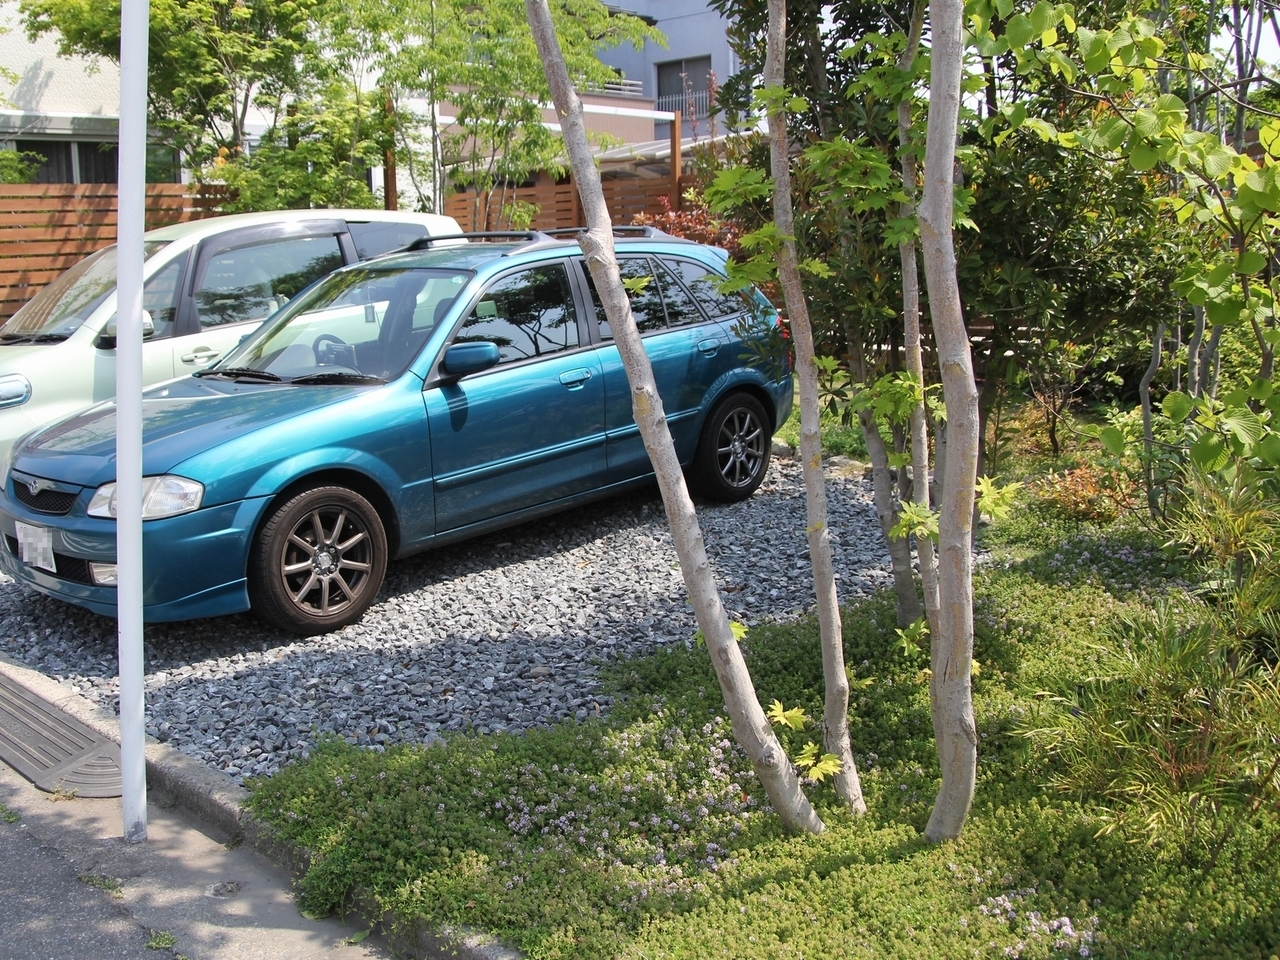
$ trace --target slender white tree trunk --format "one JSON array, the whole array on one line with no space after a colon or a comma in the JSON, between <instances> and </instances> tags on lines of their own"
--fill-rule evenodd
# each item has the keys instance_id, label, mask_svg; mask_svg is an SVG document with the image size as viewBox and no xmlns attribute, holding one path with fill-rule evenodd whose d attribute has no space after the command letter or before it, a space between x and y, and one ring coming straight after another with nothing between
<instances>
[{"instance_id":1,"label":"slender white tree trunk","mask_svg":"<svg viewBox=\"0 0 1280 960\"><path fill-rule=\"evenodd\" d=\"M903 295L904 337L907 370L923 387L925 383L921 344L917 253L914 238L900 244ZM921 402L914 407L910 415L913 492L915 503L930 507L930 478L928 420L925 404ZM900 206L900 217L907 218L915 216L917 165L910 147L912 108L910 97L905 94L898 106L898 127L904 194L906 198ZM939 597L936 554L932 540L918 537L917 547L925 610L931 634L938 630ZM905 46L896 66L905 73L913 67L920 41L926 6L925 0L916 0Z\"/></svg>"},{"instance_id":2,"label":"slender white tree trunk","mask_svg":"<svg viewBox=\"0 0 1280 960\"><path fill-rule=\"evenodd\" d=\"M733 636L712 572L692 501L689 496L653 376L652 369L634 321L628 297L622 285L614 252L612 225L585 131L581 101L568 76L547 0L526 0L527 14L552 93L588 227L580 241L614 335L632 391L633 413L658 481L686 587L716 671L737 741L744 748L771 802L789 830L818 833L826 829L800 787L799 778L781 746L760 705L739 646Z\"/></svg>"},{"instance_id":3,"label":"slender white tree trunk","mask_svg":"<svg viewBox=\"0 0 1280 960\"><path fill-rule=\"evenodd\" d=\"M924 183L919 218L927 286L947 414L947 452L940 507L938 548L939 596L938 627L931 642L931 705L943 783L925 831L927 839L935 842L958 837L970 809L975 785L977 748L970 679L973 639L973 601L971 537L978 443L978 397L968 339L960 305L953 238L953 177L963 49L962 36L963 0L932 0L930 7L932 47Z\"/></svg>"},{"instance_id":4,"label":"slender white tree trunk","mask_svg":"<svg viewBox=\"0 0 1280 960\"><path fill-rule=\"evenodd\" d=\"M896 505L890 473L888 448L871 409L863 409L858 413L865 444L872 467L872 479L875 510L890 556L895 595L896 616L899 627L907 627L918 619L922 611L913 570L909 538L893 536L892 531L901 517Z\"/></svg>"},{"instance_id":5,"label":"slender white tree trunk","mask_svg":"<svg viewBox=\"0 0 1280 960\"><path fill-rule=\"evenodd\" d=\"M848 723L849 682L845 668L841 620L833 568L825 479L822 471L818 379L813 334L799 270L794 231L785 107L780 104L768 117L773 179L773 210L777 231L785 238L778 253L778 271L795 350L801 417L800 450L806 489L807 535L815 586L825 682L823 726L825 749L839 759L841 768L833 780L837 792L855 814L867 811L852 751ZM766 88L780 89L785 83L786 0L770 0L764 80Z\"/></svg>"}]
</instances>

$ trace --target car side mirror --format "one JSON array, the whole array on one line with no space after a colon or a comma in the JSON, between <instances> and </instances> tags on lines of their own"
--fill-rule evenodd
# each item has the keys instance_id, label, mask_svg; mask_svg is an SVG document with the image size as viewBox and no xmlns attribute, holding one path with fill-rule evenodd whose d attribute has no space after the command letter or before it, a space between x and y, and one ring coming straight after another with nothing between
<instances>
[{"instance_id":1,"label":"car side mirror","mask_svg":"<svg viewBox=\"0 0 1280 960\"><path fill-rule=\"evenodd\" d=\"M440 368L449 378L454 379L491 368L497 365L501 359L499 348L495 343L486 341L455 343L446 350Z\"/></svg>"},{"instance_id":2,"label":"car side mirror","mask_svg":"<svg viewBox=\"0 0 1280 960\"><path fill-rule=\"evenodd\" d=\"M108 321L104 330L99 336L96 342L96 346L101 349L113 349L117 346L118 326L117 316L113 315ZM142 310L142 323L143 339L145 340L155 335L155 327L153 319L149 311Z\"/></svg>"}]
</instances>

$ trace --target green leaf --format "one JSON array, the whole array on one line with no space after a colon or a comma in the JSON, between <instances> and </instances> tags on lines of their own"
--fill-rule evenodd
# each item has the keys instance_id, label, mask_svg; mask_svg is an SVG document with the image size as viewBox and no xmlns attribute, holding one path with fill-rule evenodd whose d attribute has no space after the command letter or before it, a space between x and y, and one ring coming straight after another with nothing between
<instances>
[{"instance_id":1,"label":"green leaf","mask_svg":"<svg viewBox=\"0 0 1280 960\"><path fill-rule=\"evenodd\" d=\"M1269 433L1257 444L1256 452L1266 463L1273 465L1280 465L1280 434Z\"/></svg>"},{"instance_id":2,"label":"green leaf","mask_svg":"<svg viewBox=\"0 0 1280 960\"><path fill-rule=\"evenodd\" d=\"M1242 299L1235 297L1229 297L1221 299L1208 301L1205 306L1207 318L1212 325L1219 325L1232 326L1239 323L1244 305Z\"/></svg>"},{"instance_id":3,"label":"green leaf","mask_svg":"<svg viewBox=\"0 0 1280 960\"><path fill-rule=\"evenodd\" d=\"M810 719L801 707L796 707L789 710L785 709L781 701L775 699L771 704L766 714L770 722L776 726L785 726L797 731L802 729Z\"/></svg>"},{"instance_id":4,"label":"green leaf","mask_svg":"<svg viewBox=\"0 0 1280 960\"><path fill-rule=\"evenodd\" d=\"M996 7L998 15L1003 19L1007 19L1013 11L1013 0L996 0Z\"/></svg>"},{"instance_id":5,"label":"green leaf","mask_svg":"<svg viewBox=\"0 0 1280 960\"><path fill-rule=\"evenodd\" d=\"M834 275L834 271L824 262L815 258L809 258L799 263L799 268L804 271L820 278L828 278Z\"/></svg>"},{"instance_id":6,"label":"green leaf","mask_svg":"<svg viewBox=\"0 0 1280 960\"><path fill-rule=\"evenodd\" d=\"M1144 142L1135 142L1129 152L1129 162L1136 171L1142 172L1152 169L1159 161L1158 151Z\"/></svg>"},{"instance_id":7,"label":"green leaf","mask_svg":"<svg viewBox=\"0 0 1280 960\"><path fill-rule=\"evenodd\" d=\"M367 929L353 934L347 938L347 943L353 945L360 943L369 937L372 931L372 928Z\"/></svg>"},{"instance_id":8,"label":"green leaf","mask_svg":"<svg viewBox=\"0 0 1280 960\"><path fill-rule=\"evenodd\" d=\"M1099 439L1105 449L1116 457L1122 457L1125 449L1125 438L1123 432L1114 426L1107 426L1100 431Z\"/></svg>"},{"instance_id":9,"label":"green leaf","mask_svg":"<svg viewBox=\"0 0 1280 960\"><path fill-rule=\"evenodd\" d=\"M1228 410L1221 418L1221 425L1242 443L1248 445L1257 442L1263 434L1264 426L1258 416L1249 409L1241 407Z\"/></svg>"},{"instance_id":10,"label":"green leaf","mask_svg":"<svg viewBox=\"0 0 1280 960\"><path fill-rule=\"evenodd\" d=\"M1023 14L1017 14L1008 20L1005 30L1005 36L1013 50L1020 49L1026 47L1036 33L1030 18Z\"/></svg>"},{"instance_id":11,"label":"green leaf","mask_svg":"<svg viewBox=\"0 0 1280 960\"><path fill-rule=\"evenodd\" d=\"M1168 393L1162 402L1161 408L1164 415L1176 423L1180 423L1186 419L1195 408L1194 402L1187 394L1178 391Z\"/></svg>"},{"instance_id":12,"label":"green leaf","mask_svg":"<svg viewBox=\"0 0 1280 960\"><path fill-rule=\"evenodd\" d=\"M1274 393L1274 387L1270 379L1260 377L1255 379L1249 388L1249 398L1255 400L1266 400Z\"/></svg>"},{"instance_id":13,"label":"green leaf","mask_svg":"<svg viewBox=\"0 0 1280 960\"><path fill-rule=\"evenodd\" d=\"M810 764L807 774L813 780L820 782L828 777L840 772L842 765L837 755L826 753Z\"/></svg>"},{"instance_id":14,"label":"green leaf","mask_svg":"<svg viewBox=\"0 0 1280 960\"><path fill-rule=\"evenodd\" d=\"M1229 454L1225 441L1221 436L1207 432L1192 444L1190 451L1193 462L1202 469L1208 472L1215 472L1225 466L1229 459Z\"/></svg>"},{"instance_id":15,"label":"green leaf","mask_svg":"<svg viewBox=\"0 0 1280 960\"><path fill-rule=\"evenodd\" d=\"M1266 267L1267 259L1263 254L1254 250L1244 250L1238 258L1235 267L1235 273L1249 275L1258 273Z\"/></svg>"},{"instance_id":16,"label":"green leaf","mask_svg":"<svg viewBox=\"0 0 1280 960\"><path fill-rule=\"evenodd\" d=\"M1157 136L1161 126L1160 119L1154 111L1148 108L1141 108L1133 113L1131 120L1134 129L1139 136L1144 138Z\"/></svg>"}]
</instances>

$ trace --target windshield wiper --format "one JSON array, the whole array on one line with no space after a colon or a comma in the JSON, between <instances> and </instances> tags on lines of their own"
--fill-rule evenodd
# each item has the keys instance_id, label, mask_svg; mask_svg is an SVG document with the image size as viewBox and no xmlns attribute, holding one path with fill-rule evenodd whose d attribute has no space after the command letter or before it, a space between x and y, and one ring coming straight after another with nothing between
<instances>
[{"instance_id":1,"label":"windshield wiper","mask_svg":"<svg viewBox=\"0 0 1280 960\"><path fill-rule=\"evenodd\" d=\"M12 333L0 335L0 342L8 344L37 343L45 343L60 342L68 339L69 334L46 333L42 334L16 334Z\"/></svg>"},{"instance_id":2,"label":"windshield wiper","mask_svg":"<svg viewBox=\"0 0 1280 960\"><path fill-rule=\"evenodd\" d=\"M219 368L196 371L192 376L201 377L212 376L225 377L236 380L243 379L256 379L269 382L282 382L282 378L269 372L246 367L231 367L229 368Z\"/></svg>"},{"instance_id":3,"label":"windshield wiper","mask_svg":"<svg viewBox=\"0 0 1280 960\"><path fill-rule=\"evenodd\" d=\"M292 378L289 382L295 384L379 384L386 383L385 379L379 377L353 372L322 372Z\"/></svg>"}]
</instances>

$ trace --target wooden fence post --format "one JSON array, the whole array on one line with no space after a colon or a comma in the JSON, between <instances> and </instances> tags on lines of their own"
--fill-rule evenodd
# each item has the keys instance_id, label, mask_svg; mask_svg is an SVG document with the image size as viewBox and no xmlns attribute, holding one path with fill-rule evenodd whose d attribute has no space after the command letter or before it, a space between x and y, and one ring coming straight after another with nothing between
<instances>
[{"instance_id":1,"label":"wooden fence post","mask_svg":"<svg viewBox=\"0 0 1280 960\"><path fill-rule=\"evenodd\" d=\"M390 145L384 149L384 165L383 176L384 198L384 209L391 211L398 210L398 192L394 137L395 109L391 94L388 90L386 97L386 110L388 126L388 131L392 139Z\"/></svg>"},{"instance_id":2,"label":"wooden fence post","mask_svg":"<svg viewBox=\"0 0 1280 960\"><path fill-rule=\"evenodd\" d=\"M672 211L678 211L681 205L680 180L682 169L682 114L678 109L674 114L674 118L671 124L670 148L671 154L670 160L671 168L670 204Z\"/></svg>"}]
</instances>

